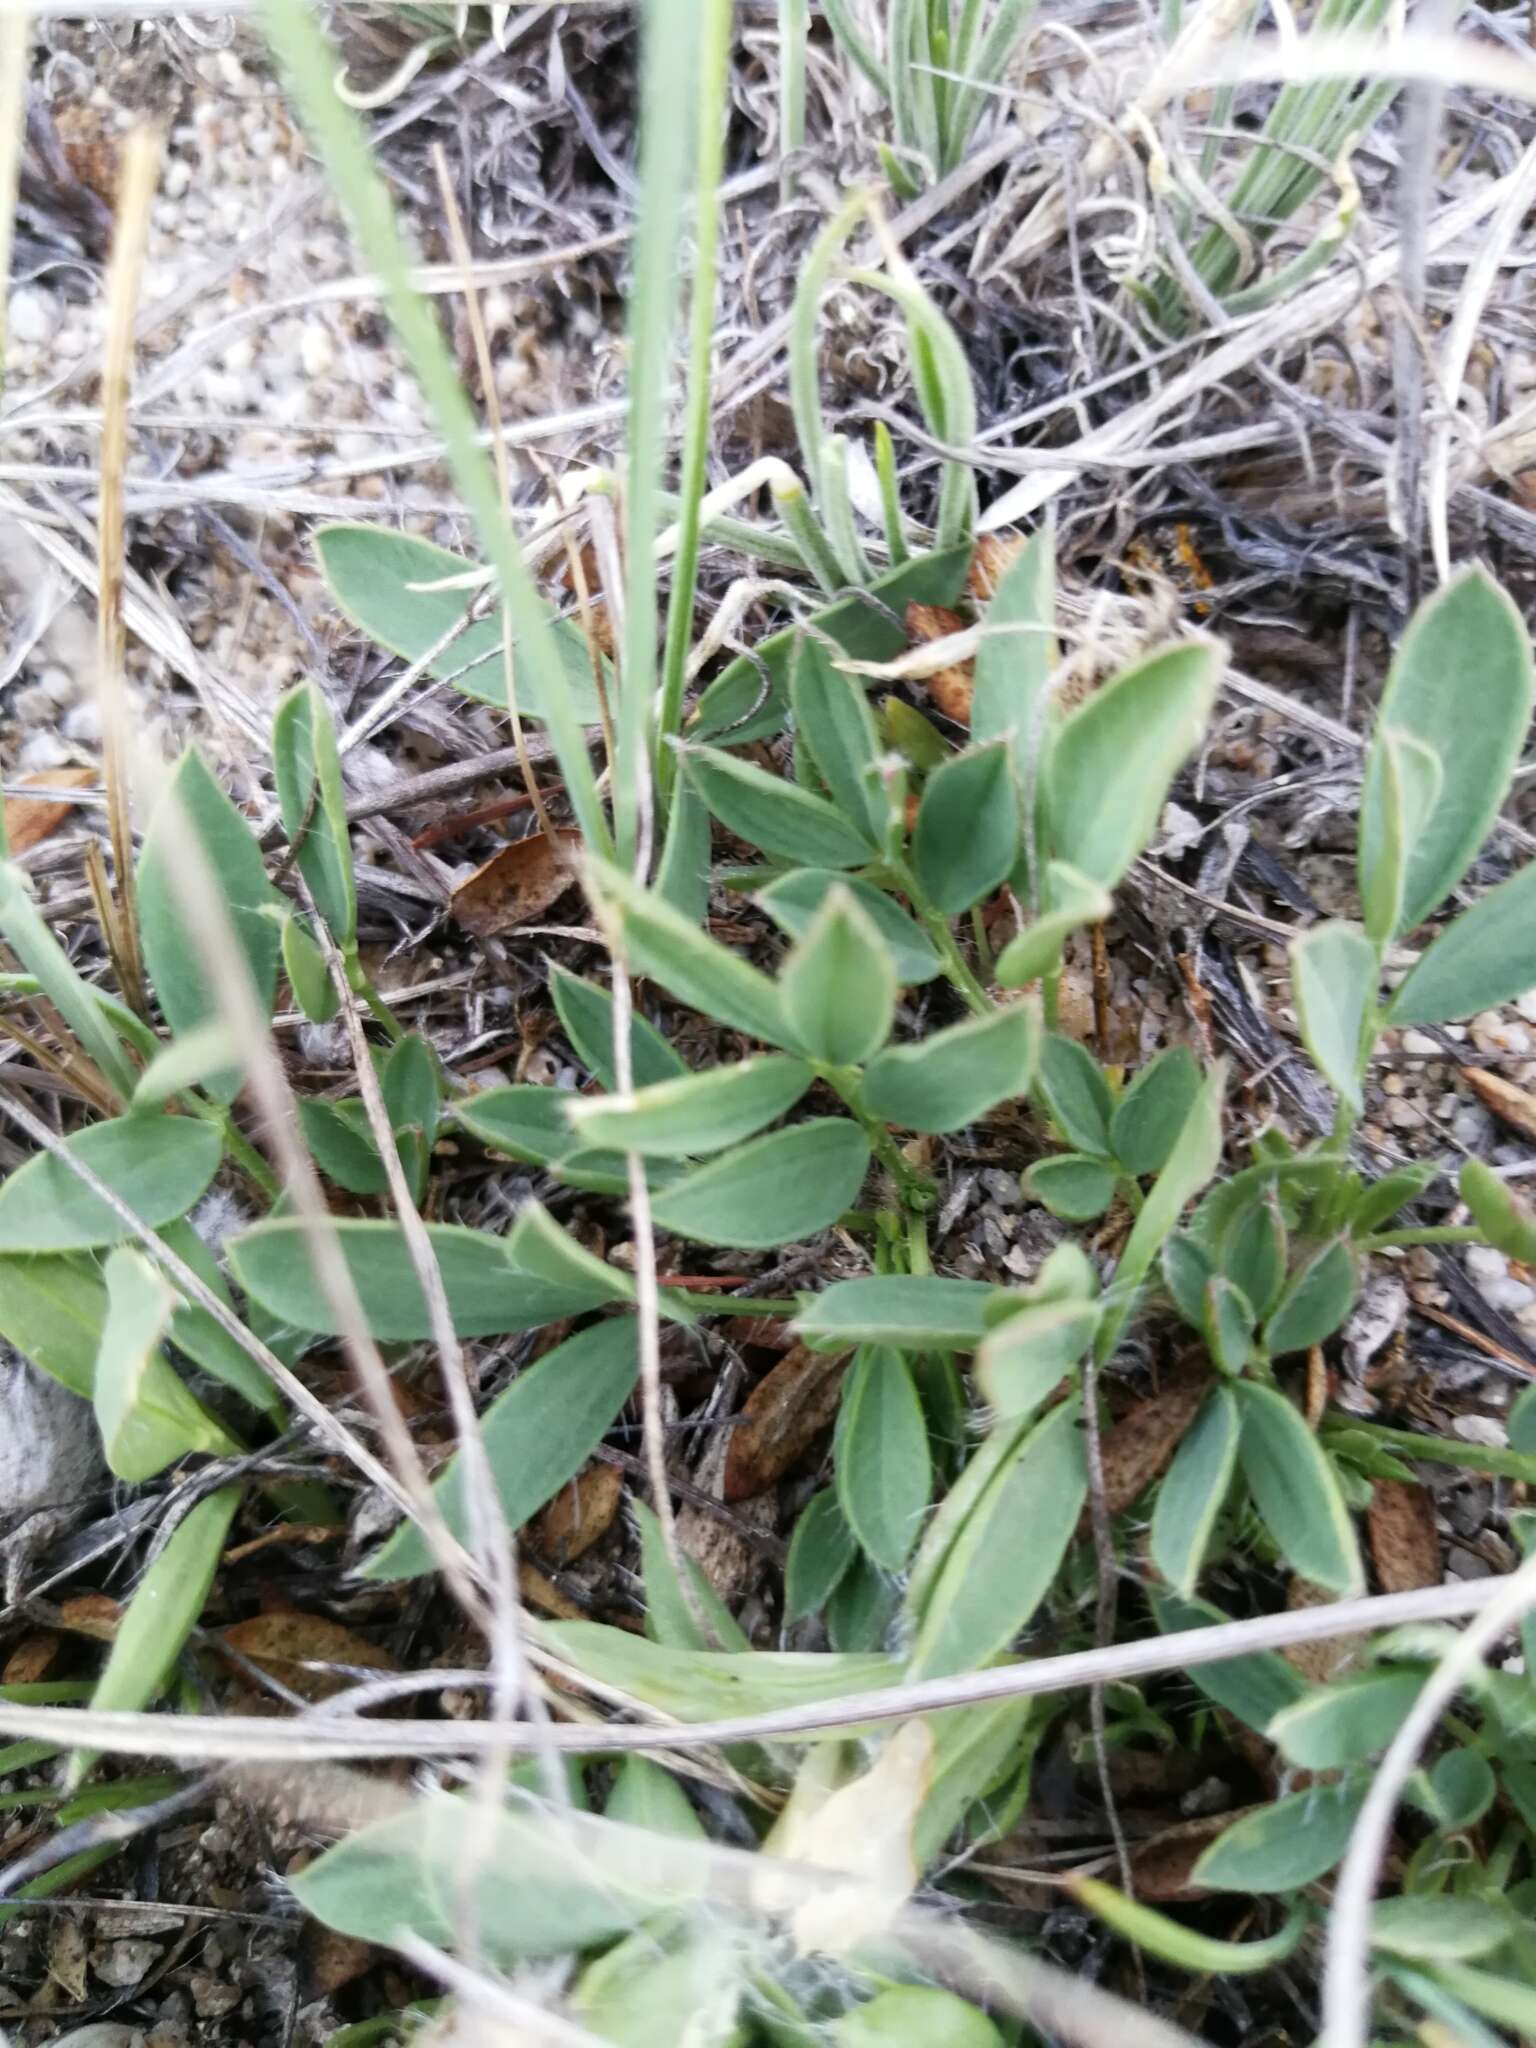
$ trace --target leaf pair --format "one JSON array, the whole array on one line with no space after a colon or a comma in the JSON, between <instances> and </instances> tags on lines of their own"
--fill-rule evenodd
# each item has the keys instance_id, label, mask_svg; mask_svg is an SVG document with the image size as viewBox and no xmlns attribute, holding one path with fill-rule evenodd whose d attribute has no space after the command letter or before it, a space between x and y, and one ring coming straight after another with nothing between
<instances>
[{"instance_id":1,"label":"leaf pair","mask_svg":"<svg viewBox=\"0 0 1536 2048\"><path fill-rule=\"evenodd\" d=\"M1058 1131L1074 1151L1035 1163L1023 1175L1024 1190L1065 1220L1087 1221L1104 1213L1122 1176L1135 1180L1163 1170L1199 1096L1202 1075L1188 1047L1171 1047L1154 1058L1119 1099L1091 1054L1078 1042L1054 1033L1046 1035L1041 1054L1036 1095Z\"/></svg>"},{"instance_id":2,"label":"leaf pair","mask_svg":"<svg viewBox=\"0 0 1536 2048\"><path fill-rule=\"evenodd\" d=\"M1151 1531L1151 1554L1161 1576L1186 1599L1193 1591L1238 1466L1254 1504L1287 1562L1303 1577L1344 1597L1363 1590L1363 1577L1354 1530L1332 1465L1297 1411L1275 1388L1242 1381L1212 1389L1160 1485Z\"/></svg>"}]
</instances>

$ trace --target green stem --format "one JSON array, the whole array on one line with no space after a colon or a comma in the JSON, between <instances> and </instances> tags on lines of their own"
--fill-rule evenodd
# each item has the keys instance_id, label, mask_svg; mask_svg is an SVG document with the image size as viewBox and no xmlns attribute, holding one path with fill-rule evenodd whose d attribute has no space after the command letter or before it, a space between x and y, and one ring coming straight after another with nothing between
<instances>
[{"instance_id":1,"label":"green stem","mask_svg":"<svg viewBox=\"0 0 1536 2048\"><path fill-rule=\"evenodd\" d=\"M355 947L344 951L343 964L348 987L363 1000L372 1015L385 1031L393 1044L407 1036L405 1030L371 982L362 966Z\"/></svg>"},{"instance_id":2,"label":"green stem","mask_svg":"<svg viewBox=\"0 0 1536 2048\"><path fill-rule=\"evenodd\" d=\"M846 586L847 580L844 570L816 518L803 485L797 480L774 488L773 496L784 525L806 564L826 595L833 598Z\"/></svg>"},{"instance_id":3,"label":"green stem","mask_svg":"<svg viewBox=\"0 0 1536 2048\"><path fill-rule=\"evenodd\" d=\"M897 856L886 863L897 888L908 897L940 955L946 976L976 1014L991 1015L996 1006L964 957L946 918L928 903L909 863Z\"/></svg>"},{"instance_id":4,"label":"green stem","mask_svg":"<svg viewBox=\"0 0 1536 2048\"><path fill-rule=\"evenodd\" d=\"M1472 1244L1486 1242L1484 1234L1477 1226L1436 1226L1420 1228L1409 1228L1375 1234L1359 1240L1357 1248L1363 1252L1381 1251L1388 1248L1436 1244Z\"/></svg>"},{"instance_id":5,"label":"green stem","mask_svg":"<svg viewBox=\"0 0 1536 2048\"><path fill-rule=\"evenodd\" d=\"M1146 1198L1137 1181L1129 1176L1119 1176L1117 1184L1118 1190L1127 1203L1134 1215L1139 1215L1145 1204Z\"/></svg>"},{"instance_id":6,"label":"green stem","mask_svg":"<svg viewBox=\"0 0 1536 2048\"><path fill-rule=\"evenodd\" d=\"M730 0L713 0L705 7L697 86L699 117L696 147L696 248L689 315L690 333L685 427L679 490L678 536L668 604L662 678L653 766L663 804L669 799L677 771L676 755L667 740L680 729L688 650L692 630L711 419L711 388L724 131L723 109L728 89L732 12Z\"/></svg>"},{"instance_id":7,"label":"green stem","mask_svg":"<svg viewBox=\"0 0 1536 2048\"><path fill-rule=\"evenodd\" d=\"M996 1006L966 961L946 919L939 913L923 909L919 912L925 927L940 953L946 975L974 1012L979 1015L990 1015Z\"/></svg>"},{"instance_id":8,"label":"green stem","mask_svg":"<svg viewBox=\"0 0 1536 2048\"><path fill-rule=\"evenodd\" d=\"M735 1296L701 1297L701 1304L707 1313L759 1317L791 1317L799 1313L801 1305L798 1301L766 1298Z\"/></svg>"},{"instance_id":9,"label":"green stem","mask_svg":"<svg viewBox=\"0 0 1536 2048\"><path fill-rule=\"evenodd\" d=\"M1043 1006L1043 1020L1046 1029L1054 1031L1059 1023L1059 1002L1062 965L1059 961L1043 976L1041 986Z\"/></svg>"},{"instance_id":10,"label":"green stem","mask_svg":"<svg viewBox=\"0 0 1536 2048\"><path fill-rule=\"evenodd\" d=\"M922 1212L932 1207L934 1190L932 1182L916 1172L903 1157L887 1126L864 1107L857 1070L818 1067L819 1074L838 1095L866 1133L877 1156L895 1181L903 1209Z\"/></svg>"},{"instance_id":11,"label":"green stem","mask_svg":"<svg viewBox=\"0 0 1536 2048\"><path fill-rule=\"evenodd\" d=\"M267 1163L239 1130L229 1108L219 1105L213 1119L218 1123L226 1153L270 1201L276 1201L281 1192L280 1182Z\"/></svg>"},{"instance_id":12,"label":"green stem","mask_svg":"<svg viewBox=\"0 0 1536 2048\"><path fill-rule=\"evenodd\" d=\"M1345 1453L1349 1436L1362 1434L1385 1449L1400 1451L1408 1457L1536 1484L1536 1455L1460 1440L1445 1440L1351 1418L1324 1434L1325 1448L1329 1435L1345 1438Z\"/></svg>"}]
</instances>

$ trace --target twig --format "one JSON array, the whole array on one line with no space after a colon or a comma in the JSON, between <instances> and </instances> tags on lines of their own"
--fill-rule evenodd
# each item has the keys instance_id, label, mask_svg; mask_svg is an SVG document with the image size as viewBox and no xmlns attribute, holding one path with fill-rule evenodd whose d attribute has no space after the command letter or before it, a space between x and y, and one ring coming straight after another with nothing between
<instances>
[{"instance_id":1,"label":"twig","mask_svg":"<svg viewBox=\"0 0 1536 2048\"><path fill-rule=\"evenodd\" d=\"M433 145L432 157L452 255L458 267L489 426L492 458L502 503L510 518L511 482L505 432L494 366L478 293L473 281L473 258L454 191L446 154L440 143ZM542 833L550 834L550 823L529 757L518 705L510 607L504 601L500 608L502 660L507 709L524 786Z\"/></svg>"},{"instance_id":2,"label":"twig","mask_svg":"<svg viewBox=\"0 0 1536 2048\"><path fill-rule=\"evenodd\" d=\"M101 475L97 537L98 689L103 745L103 767L116 889L114 912L103 926L124 997L141 1016L147 1009L135 905L128 739L130 728L124 676L125 630L123 607L124 535L123 484L126 467L134 318L140 291L150 218L163 145L158 131L141 126L131 132L124 146L116 225L107 284L107 326L102 375Z\"/></svg>"},{"instance_id":3,"label":"twig","mask_svg":"<svg viewBox=\"0 0 1536 2048\"><path fill-rule=\"evenodd\" d=\"M871 1690L819 1702L694 1724L555 1726L546 1738L562 1750L611 1753L793 1739L998 1700L1035 1697L1226 1661L1247 1654L1358 1633L1475 1613L1501 1598L1511 1579L1508 1575L1340 1602L964 1674ZM501 1730L486 1722L396 1721L324 1722L311 1715L284 1721L261 1717L98 1712L88 1708L27 1706L0 1701L0 1734L87 1745L123 1754L285 1761L399 1755L422 1758L472 1754L502 1746L526 1753L539 1738L525 1723Z\"/></svg>"},{"instance_id":4,"label":"twig","mask_svg":"<svg viewBox=\"0 0 1536 2048\"><path fill-rule=\"evenodd\" d=\"M1490 1582L1496 1589L1485 1609L1442 1656L1375 1771L1338 1876L1329 1917L1320 2048L1364 2048L1369 2034L1368 1951L1375 1890L1401 1792L1437 1722L1498 1640L1536 1605L1536 1557L1534 1553L1513 1573Z\"/></svg>"}]
</instances>

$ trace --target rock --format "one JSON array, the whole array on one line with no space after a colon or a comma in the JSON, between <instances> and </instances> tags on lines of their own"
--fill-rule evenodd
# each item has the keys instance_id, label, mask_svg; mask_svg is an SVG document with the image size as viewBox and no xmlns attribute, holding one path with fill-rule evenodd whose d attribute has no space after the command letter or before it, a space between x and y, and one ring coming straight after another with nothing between
<instances>
[{"instance_id":1,"label":"rock","mask_svg":"<svg viewBox=\"0 0 1536 2048\"><path fill-rule=\"evenodd\" d=\"M87 1512L88 1497L103 1481L105 1467L91 1405L46 1376L13 1351L0 1348L0 1413L7 1422L0 1438L0 1548L7 1599L15 1599L31 1558Z\"/></svg>"},{"instance_id":2,"label":"rock","mask_svg":"<svg viewBox=\"0 0 1536 2048\"><path fill-rule=\"evenodd\" d=\"M58 332L63 320L63 308L54 294L32 286L21 286L12 291L9 298L7 322L10 333L16 341L42 346L52 340Z\"/></svg>"}]
</instances>

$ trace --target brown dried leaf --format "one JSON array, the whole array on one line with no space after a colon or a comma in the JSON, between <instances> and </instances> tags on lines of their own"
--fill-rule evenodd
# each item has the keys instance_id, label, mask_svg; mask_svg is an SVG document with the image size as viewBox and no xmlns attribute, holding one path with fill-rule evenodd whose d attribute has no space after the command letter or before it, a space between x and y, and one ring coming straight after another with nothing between
<instances>
[{"instance_id":1,"label":"brown dried leaf","mask_svg":"<svg viewBox=\"0 0 1536 2048\"><path fill-rule=\"evenodd\" d=\"M71 814L75 806L70 800L50 797L31 799L16 797L5 800L4 812L5 832L12 856L20 855L50 837ZM96 767L61 767L31 773L18 779L27 786L83 788L94 785L100 777Z\"/></svg>"},{"instance_id":2,"label":"brown dried leaf","mask_svg":"<svg viewBox=\"0 0 1536 2048\"><path fill-rule=\"evenodd\" d=\"M279 1608L232 1625L220 1632L222 1642L304 1698L327 1698L352 1682L350 1670L315 1670L310 1665L341 1666L388 1672L400 1670L399 1662L387 1652L350 1629L326 1617Z\"/></svg>"},{"instance_id":3,"label":"brown dried leaf","mask_svg":"<svg viewBox=\"0 0 1536 2048\"><path fill-rule=\"evenodd\" d=\"M70 1914L60 1914L49 1929L47 1970L49 1976L75 2004L84 2002L88 1987L88 1946L79 1921Z\"/></svg>"},{"instance_id":4,"label":"brown dried leaf","mask_svg":"<svg viewBox=\"0 0 1536 2048\"><path fill-rule=\"evenodd\" d=\"M10 1654L0 1674L0 1684L15 1685L36 1683L44 1678L51 1667L61 1646L61 1636L52 1632L39 1632L26 1636Z\"/></svg>"},{"instance_id":5,"label":"brown dried leaf","mask_svg":"<svg viewBox=\"0 0 1536 2048\"><path fill-rule=\"evenodd\" d=\"M1375 1480L1367 1519L1371 1556L1382 1592L1405 1592L1442 1583L1441 1548L1432 1493L1417 1481Z\"/></svg>"},{"instance_id":6,"label":"brown dried leaf","mask_svg":"<svg viewBox=\"0 0 1536 2048\"><path fill-rule=\"evenodd\" d=\"M938 709L958 723L969 726L973 692L973 665L967 662L950 666L920 680ZM952 610L912 602L906 607L906 627L910 639L919 644L932 642L965 630L965 621Z\"/></svg>"},{"instance_id":7,"label":"brown dried leaf","mask_svg":"<svg viewBox=\"0 0 1536 2048\"><path fill-rule=\"evenodd\" d=\"M1165 1469L1195 1418L1211 1384L1211 1374L1201 1366L1192 1365L1170 1373L1156 1392L1138 1401L1106 1432L1101 1445L1105 1503L1111 1515L1124 1512Z\"/></svg>"},{"instance_id":8,"label":"brown dried leaf","mask_svg":"<svg viewBox=\"0 0 1536 2048\"><path fill-rule=\"evenodd\" d=\"M556 1566L567 1566L593 1546L610 1529L621 1507L625 1476L618 1466L596 1459L559 1491L537 1518L532 1532L537 1550Z\"/></svg>"},{"instance_id":9,"label":"brown dried leaf","mask_svg":"<svg viewBox=\"0 0 1536 2048\"><path fill-rule=\"evenodd\" d=\"M1027 544L1023 537L1015 535L989 534L978 538L967 578L967 590L972 599L981 604L988 602L995 594L1005 572Z\"/></svg>"},{"instance_id":10,"label":"brown dried leaf","mask_svg":"<svg viewBox=\"0 0 1536 2048\"><path fill-rule=\"evenodd\" d=\"M1486 1070L1467 1067L1461 1069L1462 1076L1472 1090L1492 1113L1527 1138L1536 1141L1536 1095Z\"/></svg>"},{"instance_id":11,"label":"brown dried leaf","mask_svg":"<svg viewBox=\"0 0 1536 2048\"><path fill-rule=\"evenodd\" d=\"M534 832L502 849L453 890L450 906L454 919L471 934L485 939L511 931L544 915L576 881L575 863L583 842L576 831L557 831L552 834Z\"/></svg>"},{"instance_id":12,"label":"brown dried leaf","mask_svg":"<svg viewBox=\"0 0 1536 2048\"><path fill-rule=\"evenodd\" d=\"M590 1618L583 1608L570 1598L544 1574L525 1560L519 1560L519 1589L524 1602L540 1611L562 1620L586 1621Z\"/></svg>"},{"instance_id":13,"label":"brown dried leaf","mask_svg":"<svg viewBox=\"0 0 1536 2048\"><path fill-rule=\"evenodd\" d=\"M744 1420L731 1434L723 1477L722 1498L727 1502L741 1501L768 1489L792 1467L836 1418L842 1375L852 1353L816 1353L797 1343L755 1388L743 1407Z\"/></svg>"},{"instance_id":14,"label":"brown dried leaf","mask_svg":"<svg viewBox=\"0 0 1536 2048\"><path fill-rule=\"evenodd\" d=\"M1327 1640L1291 1645L1280 1652L1304 1678L1315 1684L1327 1684L1356 1666L1367 1640L1364 1635L1357 1633ZM1296 1574L1291 1578L1287 1591L1287 1609L1292 1612L1334 1604L1339 1596Z\"/></svg>"},{"instance_id":15,"label":"brown dried leaf","mask_svg":"<svg viewBox=\"0 0 1536 2048\"><path fill-rule=\"evenodd\" d=\"M303 1945L307 1970L306 1996L310 1999L329 1997L362 1974L372 1963L377 1952L370 1943L309 1921L305 1925Z\"/></svg>"},{"instance_id":16,"label":"brown dried leaf","mask_svg":"<svg viewBox=\"0 0 1536 2048\"><path fill-rule=\"evenodd\" d=\"M115 1636L123 1610L117 1602L102 1593L89 1593L70 1598L62 1603L58 1611L58 1623L71 1633L83 1634L102 1641L111 1641Z\"/></svg>"},{"instance_id":17,"label":"brown dried leaf","mask_svg":"<svg viewBox=\"0 0 1536 2048\"><path fill-rule=\"evenodd\" d=\"M1179 1823L1156 1833L1135 1849L1130 1862L1136 1898L1153 1903L1191 1902L1209 1896L1207 1889L1190 1884L1192 1870L1209 1843L1233 1824L1236 1814L1228 1812Z\"/></svg>"}]
</instances>

